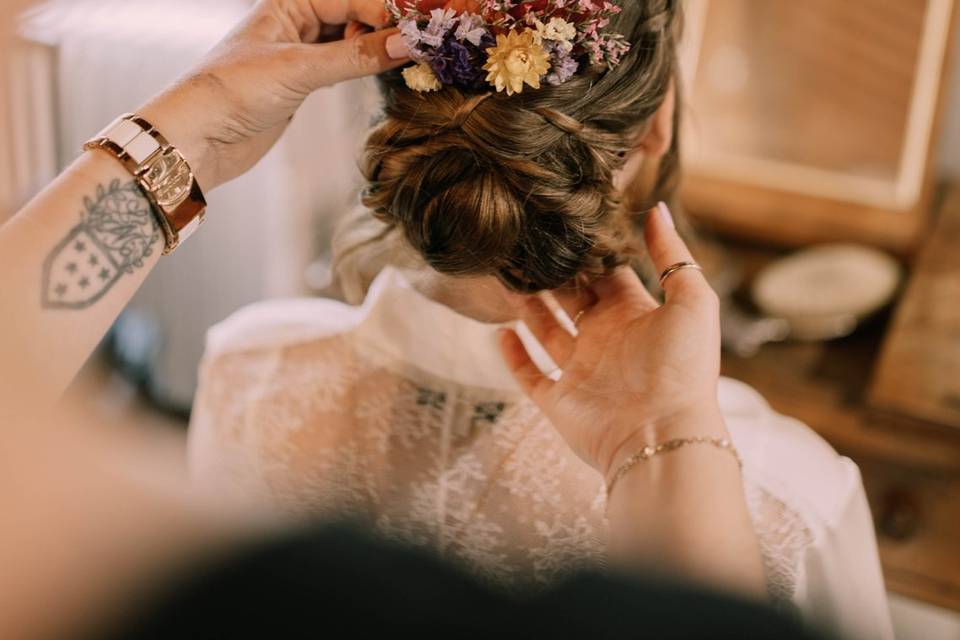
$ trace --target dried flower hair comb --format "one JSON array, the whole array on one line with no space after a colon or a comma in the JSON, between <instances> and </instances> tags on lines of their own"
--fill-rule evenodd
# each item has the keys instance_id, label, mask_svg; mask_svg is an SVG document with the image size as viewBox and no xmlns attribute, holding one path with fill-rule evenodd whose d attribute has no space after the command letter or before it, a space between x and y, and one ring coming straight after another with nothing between
<instances>
[{"instance_id":1,"label":"dried flower hair comb","mask_svg":"<svg viewBox=\"0 0 960 640\"><path fill-rule=\"evenodd\" d=\"M420 92L437 91L447 85L469 90L482 90L490 86L509 95L520 94L526 86L539 90L542 81L553 86L563 84L588 65L616 66L630 47L623 35L604 32L612 17L621 11L620 7L606 0L472 0L466 4L472 8L459 13L453 8L437 8L427 13L418 8L416 0L386 0L386 6L400 30L416 64L402 70L408 88Z\"/></svg>"}]
</instances>

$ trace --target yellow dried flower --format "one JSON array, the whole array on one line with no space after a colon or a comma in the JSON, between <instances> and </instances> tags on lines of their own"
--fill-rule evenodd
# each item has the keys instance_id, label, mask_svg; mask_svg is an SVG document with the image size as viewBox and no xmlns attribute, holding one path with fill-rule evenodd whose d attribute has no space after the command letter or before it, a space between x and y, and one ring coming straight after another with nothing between
<instances>
[{"instance_id":1,"label":"yellow dried flower","mask_svg":"<svg viewBox=\"0 0 960 640\"><path fill-rule=\"evenodd\" d=\"M411 89L418 92L428 92L440 90L442 88L442 84L428 64L421 63L416 65L405 68L402 72L402 74L407 86Z\"/></svg>"},{"instance_id":2,"label":"yellow dried flower","mask_svg":"<svg viewBox=\"0 0 960 640\"><path fill-rule=\"evenodd\" d=\"M521 93L525 83L535 89L540 89L540 78L548 72L550 67L549 56L542 46L536 42L536 32L528 29L521 33L513 31L506 35L497 35L497 46L486 50L489 57L483 69L489 72L486 81L494 85L498 92L506 90L508 95Z\"/></svg>"}]
</instances>

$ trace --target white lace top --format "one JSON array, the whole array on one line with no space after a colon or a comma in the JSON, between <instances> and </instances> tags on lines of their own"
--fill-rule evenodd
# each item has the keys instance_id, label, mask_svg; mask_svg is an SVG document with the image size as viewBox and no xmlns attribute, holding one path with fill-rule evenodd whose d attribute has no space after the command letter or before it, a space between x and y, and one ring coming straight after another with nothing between
<instances>
[{"instance_id":1,"label":"white lace top","mask_svg":"<svg viewBox=\"0 0 960 640\"><path fill-rule=\"evenodd\" d=\"M343 515L363 518L388 535L431 545L498 583L547 582L576 567L603 563L605 552L605 496L602 478L574 455L532 404L519 393L496 348L495 328L460 315L418 293L396 269L388 268L377 278L362 308L316 299L265 302L245 309L211 330L191 427L190 454L197 480L209 489L256 501L259 506L292 516ZM778 601L792 603L806 616L852 638L893 638L871 520L857 467L799 422L774 413L757 393L737 381L723 379L719 398L730 432L744 460L745 493L763 551L770 592Z\"/></svg>"}]
</instances>

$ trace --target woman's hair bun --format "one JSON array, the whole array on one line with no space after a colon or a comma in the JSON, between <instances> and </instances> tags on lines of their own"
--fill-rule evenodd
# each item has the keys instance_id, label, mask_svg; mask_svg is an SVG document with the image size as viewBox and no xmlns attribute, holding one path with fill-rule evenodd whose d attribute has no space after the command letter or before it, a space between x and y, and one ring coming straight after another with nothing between
<instances>
[{"instance_id":1,"label":"woman's hair bun","mask_svg":"<svg viewBox=\"0 0 960 640\"><path fill-rule=\"evenodd\" d=\"M436 92L418 93L407 89L398 70L380 76L385 108L382 119L367 141L362 167L368 186L362 202L381 220L401 231L409 243L436 271L456 276L495 275L515 291L530 292L558 288L581 276L600 276L625 260L631 233L614 185L614 173L623 166L639 129L663 103L675 75L675 44L671 26L676 7L668 0L631 0L615 18L613 28L631 40L631 50L615 69L588 69L560 86L547 86L510 97L503 93L466 93L449 85ZM673 170L675 161L662 163Z\"/></svg>"},{"instance_id":2,"label":"woman's hair bun","mask_svg":"<svg viewBox=\"0 0 960 640\"><path fill-rule=\"evenodd\" d=\"M525 292L559 288L580 274L599 275L621 260L622 244L610 221L619 207L612 189L612 174L623 150L619 140L585 141L585 128L574 120L546 107L522 108L515 102L492 94L466 95L450 87L441 92L423 95L410 92L389 101L384 119L368 140L363 169L369 184L363 201L380 219L401 229L409 242L435 270L451 275L495 275L513 289ZM616 147L604 153L603 146Z\"/></svg>"}]
</instances>

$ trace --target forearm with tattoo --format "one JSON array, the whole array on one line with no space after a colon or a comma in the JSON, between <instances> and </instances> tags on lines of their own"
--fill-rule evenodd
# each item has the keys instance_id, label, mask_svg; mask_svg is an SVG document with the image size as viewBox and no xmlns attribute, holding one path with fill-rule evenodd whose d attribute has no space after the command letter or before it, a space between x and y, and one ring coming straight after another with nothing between
<instances>
[{"instance_id":1,"label":"forearm with tattoo","mask_svg":"<svg viewBox=\"0 0 960 640\"><path fill-rule=\"evenodd\" d=\"M144 266L144 260L152 255L161 235L149 203L136 183L113 180L108 185L98 184L94 197L84 198L80 222L54 247L43 263L42 304L44 309L79 310L88 308L98 301L123 277Z\"/></svg>"}]
</instances>

